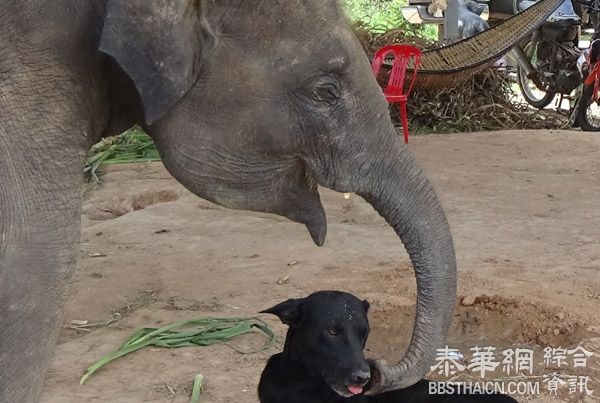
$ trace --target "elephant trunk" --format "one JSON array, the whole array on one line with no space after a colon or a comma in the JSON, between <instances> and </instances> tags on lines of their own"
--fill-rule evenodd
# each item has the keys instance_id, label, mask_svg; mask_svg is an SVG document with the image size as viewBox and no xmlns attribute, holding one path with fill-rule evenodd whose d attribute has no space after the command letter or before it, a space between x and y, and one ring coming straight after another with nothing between
<instances>
[{"instance_id":1,"label":"elephant trunk","mask_svg":"<svg viewBox=\"0 0 600 403\"><path fill-rule=\"evenodd\" d=\"M456 263L452 238L444 212L432 187L407 150L399 145L388 150L387 156L370 166L366 181L359 192L394 229L406 247L414 268L417 282L417 296L415 324L411 342L404 356L399 363L391 367L386 366L384 362L374 362L372 366L372 377L369 395L407 387L419 381L429 370L435 358L437 349L443 347L451 323L456 295Z\"/></svg>"}]
</instances>

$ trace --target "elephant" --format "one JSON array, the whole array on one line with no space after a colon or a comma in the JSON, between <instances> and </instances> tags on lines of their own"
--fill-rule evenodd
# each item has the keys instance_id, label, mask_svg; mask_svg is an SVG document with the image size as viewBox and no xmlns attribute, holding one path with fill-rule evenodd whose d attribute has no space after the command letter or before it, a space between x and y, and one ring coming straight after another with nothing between
<instances>
[{"instance_id":1,"label":"elephant","mask_svg":"<svg viewBox=\"0 0 600 403\"><path fill-rule=\"evenodd\" d=\"M316 246L325 242L327 224L317 185L361 196L385 218L404 244L414 267L417 284L416 318L410 346L395 366L374 360L369 394L410 386L424 376L447 335L456 297L456 260L450 228L436 193L408 149L402 144L389 118L388 107L363 52L337 0L4 0L0 6L0 313L0 402L39 402L44 377L61 327L63 292L75 266L78 249L83 182L82 167L91 143L139 123L155 141L167 170L196 195L226 207L276 214L305 225Z\"/></svg>"}]
</instances>

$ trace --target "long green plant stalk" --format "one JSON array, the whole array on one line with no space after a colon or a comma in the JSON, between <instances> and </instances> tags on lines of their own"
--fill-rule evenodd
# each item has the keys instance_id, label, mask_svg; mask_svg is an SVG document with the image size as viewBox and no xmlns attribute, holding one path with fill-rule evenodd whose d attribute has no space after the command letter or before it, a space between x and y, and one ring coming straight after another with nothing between
<instances>
[{"instance_id":1,"label":"long green plant stalk","mask_svg":"<svg viewBox=\"0 0 600 403\"><path fill-rule=\"evenodd\" d=\"M201 389L203 384L203 376L202 374L198 374L194 379L192 394L190 403L199 403Z\"/></svg>"},{"instance_id":2,"label":"long green plant stalk","mask_svg":"<svg viewBox=\"0 0 600 403\"><path fill-rule=\"evenodd\" d=\"M244 352L228 344L227 345L240 353L245 354L262 351L272 346L275 340L275 335L270 327L263 321L255 317L249 318L202 318L194 320L177 322L160 328L144 328L137 331L117 350L108 354L87 369L81 379L80 384L84 383L89 377L101 368L113 361L124 356L149 346L165 348L173 348L207 346L221 343L225 343L238 336L258 331L263 333L269 338L258 351Z\"/></svg>"}]
</instances>

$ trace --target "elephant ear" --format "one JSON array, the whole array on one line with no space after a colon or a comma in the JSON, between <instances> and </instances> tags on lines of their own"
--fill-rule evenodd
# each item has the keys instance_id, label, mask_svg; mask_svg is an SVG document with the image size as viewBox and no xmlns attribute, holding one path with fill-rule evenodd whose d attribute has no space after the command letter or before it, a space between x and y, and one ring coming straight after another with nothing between
<instances>
[{"instance_id":1,"label":"elephant ear","mask_svg":"<svg viewBox=\"0 0 600 403\"><path fill-rule=\"evenodd\" d=\"M141 98L144 109L146 122L149 126L158 120L184 96L198 79L201 57L204 48L211 42L209 32L204 26L201 16L200 0L109 0L99 49L113 58L133 81Z\"/></svg>"}]
</instances>

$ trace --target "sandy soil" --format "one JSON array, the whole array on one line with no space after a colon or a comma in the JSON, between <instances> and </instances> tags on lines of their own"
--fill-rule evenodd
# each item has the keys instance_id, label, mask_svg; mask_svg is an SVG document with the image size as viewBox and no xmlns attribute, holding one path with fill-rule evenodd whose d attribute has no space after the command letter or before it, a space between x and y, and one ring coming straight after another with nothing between
<instances>
[{"instance_id":1,"label":"sandy soil","mask_svg":"<svg viewBox=\"0 0 600 403\"><path fill-rule=\"evenodd\" d=\"M300 297L319 289L338 289L352 292L372 302L369 355L398 360L410 334L415 296L414 280L409 261L394 233L365 202L355 196L346 201L342 195L324 189L322 193L329 220L329 236L324 248L315 248L303 226L269 215L226 210L194 197L174 181L159 164L113 167L108 171L101 186L86 190L80 260L67 295L66 322L45 387L43 403L120 402L188 402L192 377L201 371L206 379L202 402L256 402L256 386L266 359L280 349L280 344L262 353L242 356L226 346L172 350L147 349L113 363L79 387L78 380L85 368L122 343L135 329L203 316L248 316L290 297ZM557 371L566 376L575 370L540 367L543 346L582 346L595 353L585 369L576 373L592 377L589 387L596 390L593 397L570 395L564 389L556 396L519 397L540 402L565 401L600 401L600 319L598 312L600 297L600 135L563 131L504 132L413 137L410 146L432 179L444 204L454 234L460 273L460 294L475 302L457 309L449 344L469 356L469 347L491 345L499 348L526 346L536 350L536 372L527 380L543 382L540 376ZM243 347L257 346L264 340L257 333L236 342ZM73 330L75 320L101 324L86 331ZM267 316L282 341L284 326Z\"/></svg>"}]
</instances>

